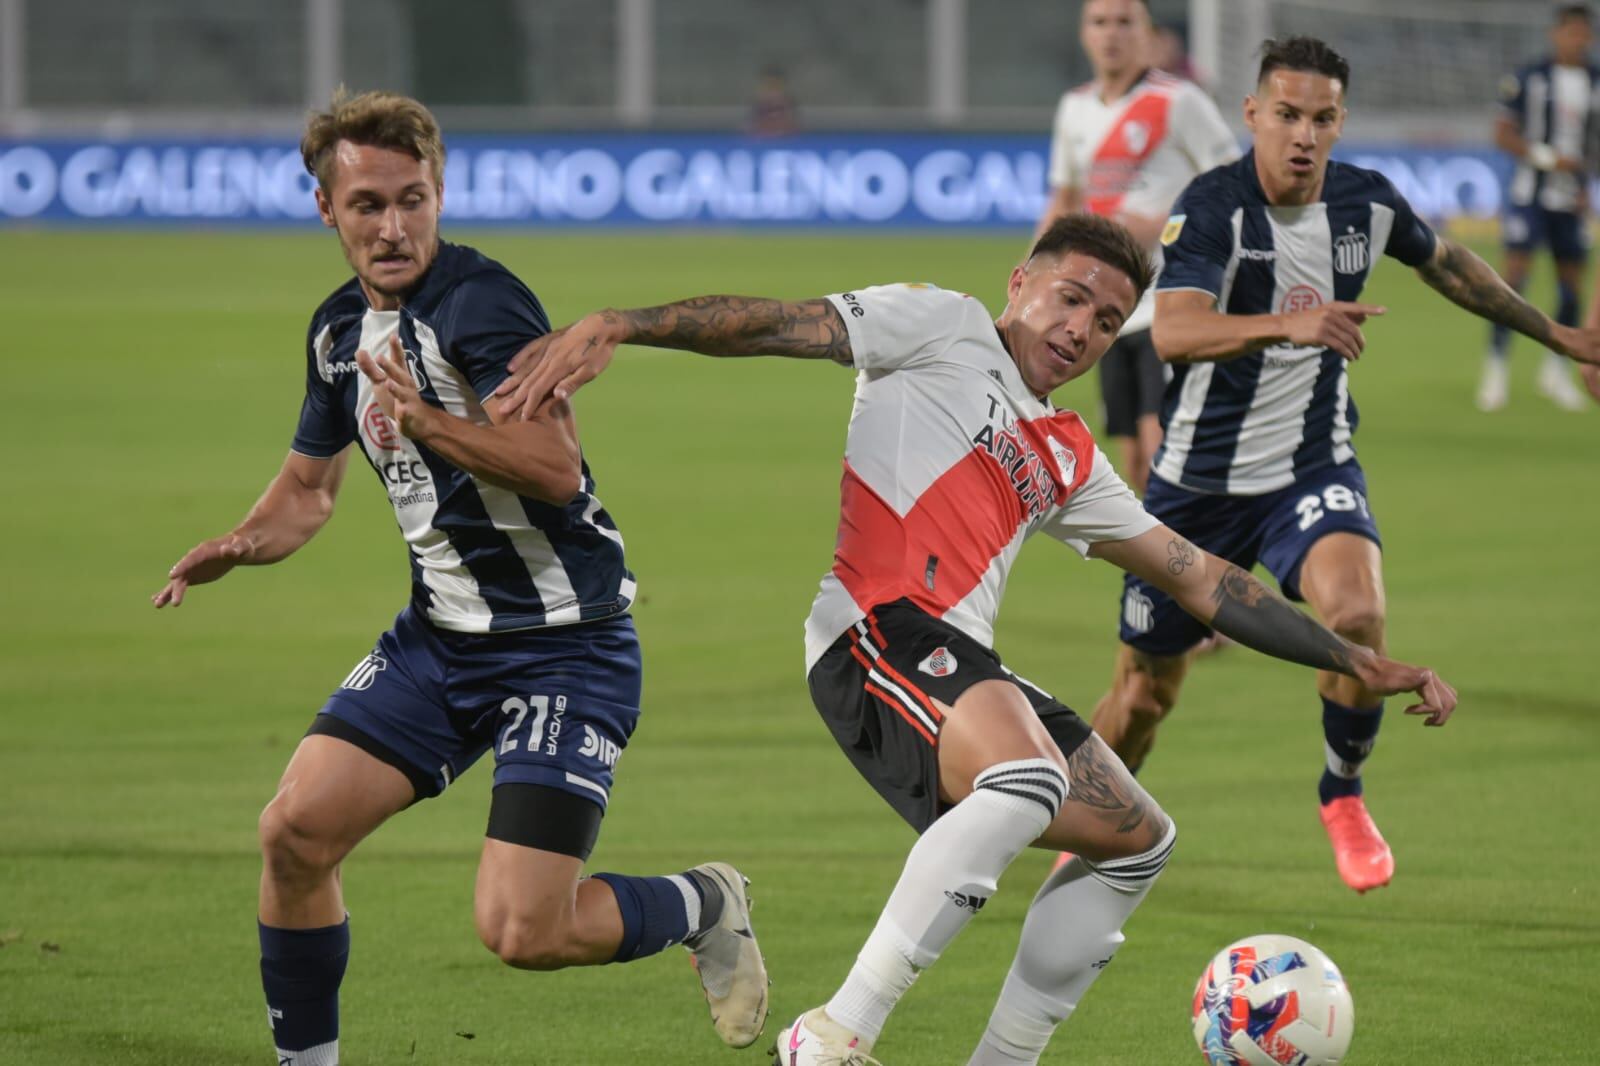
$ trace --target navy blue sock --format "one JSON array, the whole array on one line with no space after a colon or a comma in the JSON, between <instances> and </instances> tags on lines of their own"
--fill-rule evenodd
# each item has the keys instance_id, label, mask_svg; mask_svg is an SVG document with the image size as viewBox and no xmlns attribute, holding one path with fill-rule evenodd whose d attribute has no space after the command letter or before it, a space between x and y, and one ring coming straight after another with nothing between
<instances>
[{"instance_id":1,"label":"navy blue sock","mask_svg":"<svg viewBox=\"0 0 1600 1066\"><path fill-rule=\"evenodd\" d=\"M1559 324L1567 326L1574 326L1578 324L1580 309L1580 298L1578 292L1573 286L1558 283L1558 303L1555 319Z\"/></svg>"},{"instance_id":2,"label":"navy blue sock","mask_svg":"<svg viewBox=\"0 0 1600 1066\"><path fill-rule=\"evenodd\" d=\"M293 1061L311 1066L337 1062L338 1017L338 991L346 967L350 943L348 919L338 925L304 930L274 928L258 922L261 951L261 971L275 1046L282 1052L312 1051L306 1056L295 1056Z\"/></svg>"},{"instance_id":3,"label":"navy blue sock","mask_svg":"<svg viewBox=\"0 0 1600 1066\"><path fill-rule=\"evenodd\" d=\"M612 962L627 962L653 955L702 931L721 917L722 892L711 879L691 872L667 877L635 877L605 873L591 875L611 886L622 916L623 936Z\"/></svg>"},{"instance_id":4,"label":"navy blue sock","mask_svg":"<svg viewBox=\"0 0 1600 1066\"><path fill-rule=\"evenodd\" d=\"M1382 703L1375 709L1360 709L1348 707L1323 698L1323 724L1327 762L1319 783L1319 795L1323 805L1339 797L1362 795L1361 767L1372 749L1382 721Z\"/></svg>"}]
</instances>

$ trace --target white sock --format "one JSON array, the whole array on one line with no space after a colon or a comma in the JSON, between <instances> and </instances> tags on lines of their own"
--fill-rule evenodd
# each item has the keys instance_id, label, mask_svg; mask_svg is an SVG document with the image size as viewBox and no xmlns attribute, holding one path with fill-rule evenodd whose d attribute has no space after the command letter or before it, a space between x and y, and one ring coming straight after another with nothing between
<instances>
[{"instance_id":1,"label":"white sock","mask_svg":"<svg viewBox=\"0 0 1600 1066\"><path fill-rule=\"evenodd\" d=\"M1050 875L1031 905L1024 923L1019 948L983 1037L967 1066L1031 1066L1036 1063L1055 1030L1070 1014L1123 942L1122 925L1148 892L1171 851L1176 831L1171 825L1159 844L1143 854L1093 865L1078 857Z\"/></svg>"},{"instance_id":2,"label":"white sock","mask_svg":"<svg viewBox=\"0 0 1600 1066\"><path fill-rule=\"evenodd\" d=\"M338 1066L338 1041L335 1040L303 1050L289 1051L275 1048L281 1066Z\"/></svg>"},{"instance_id":3,"label":"white sock","mask_svg":"<svg viewBox=\"0 0 1600 1066\"><path fill-rule=\"evenodd\" d=\"M929 967L992 895L1002 872L1053 820L1067 792L1067 780L1055 763L1044 758L1000 763L977 776L973 793L930 826L911 849L900 879L844 984L826 1006L827 1015L859 1036L868 1047L878 1038L889 1013L923 968Z\"/></svg>"}]
</instances>

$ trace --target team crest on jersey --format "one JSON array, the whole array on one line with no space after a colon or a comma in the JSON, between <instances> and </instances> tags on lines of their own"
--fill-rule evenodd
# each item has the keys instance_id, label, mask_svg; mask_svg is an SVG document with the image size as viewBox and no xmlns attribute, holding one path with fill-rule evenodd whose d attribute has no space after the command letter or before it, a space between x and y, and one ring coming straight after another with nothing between
<instances>
[{"instance_id":1,"label":"team crest on jersey","mask_svg":"<svg viewBox=\"0 0 1600 1066\"><path fill-rule=\"evenodd\" d=\"M1362 233L1352 231L1334 241L1334 253L1335 269L1341 274L1357 274L1367 269L1370 260L1368 236Z\"/></svg>"},{"instance_id":2,"label":"team crest on jersey","mask_svg":"<svg viewBox=\"0 0 1600 1066\"><path fill-rule=\"evenodd\" d=\"M350 673L342 683L340 688L356 691L361 691L371 688L378 674L387 668L387 660L375 652L365 657Z\"/></svg>"},{"instance_id":3,"label":"team crest on jersey","mask_svg":"<svg viewBox=\"0 0 1600 1066\"><path fill-rule=\"evenodd\" d=\"M1077 459L1076 455L1053 437L1048 437L1048 442L1060 472L1062 485L1070 486L1074 480L1076 471Z\"/></svg>"},{"instance_id":4,"label":"team crest on jersey","mask_svg":"<svg viewBox=\"0 0 1600 1066\"><path fill-rule=\"evenodd\" d=\"M1129 120L1122 125L1122 134L1124 142L1131 154L1141 156L1149 143L1150 129L1145 123L1133 120Z\"/></svg>"},{"instance_id":5,"label":"team crest on jersey","mask_svg":"<svg viewBox=\"0 0 1600 1066\"><path fill-rule=\"evenodd\" d=\"M1164 246L1169 246L1177 240L1185 223L1186 215L1181 214L1170 216L1160 236L1160 243Z\"/></svg>"},{"instance_id":6,"label":"team crest on jersey","mask_svg":"<svg viewBox=\"0 0 1600 1066\"><path fill-rule=\"evenodd\" d=\"M954 655L944 646L940 646L918 664L918 670L936 678L946 677L956 672L958 664Z\"/></svg>"}]
</instances>

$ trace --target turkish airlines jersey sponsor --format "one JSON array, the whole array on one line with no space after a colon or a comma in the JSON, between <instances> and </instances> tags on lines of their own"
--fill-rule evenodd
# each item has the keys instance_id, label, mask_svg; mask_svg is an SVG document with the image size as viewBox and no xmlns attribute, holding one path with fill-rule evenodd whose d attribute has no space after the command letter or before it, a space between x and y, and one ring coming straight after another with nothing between
<instances>
[{"instance_id":1,"label":"turkish airlines jersey sponsor","mask_svg":"<svg viewBox=\"0 0 1600 1066\"><path fill-rule=\"evenodd\" d=\"M1158 217L1167 216L1175 199L1192 178L1239 156L1238 144L1211 99L1196 84L1155 71L1147 72L1125 95L1106 104L1094 82L1077 88L1063 95L1054 122L1049 179L1052 185L1079 189L1084 209L1103 216L1121 212ZM1125 334L1151 328L1155 295L1148 291L1122 330ZM1159 265L1159 244L1151 247Z\"/></svg>"},{"instance_id":2,"label":"turkish airlines jersey sponsor","mask_svg":"<svg viewBox=\"0 0 1600 1066\"><path fill-rule=\"evenodd\" d=\"M1108 463L1079 417L1031 395L986 309L974 298L925 285L889 285L829 296L847 325L858 376L848 433L841 491L841 515L832 570L824 577L806 624L807 671L839 636L875 605L905 598L989 647L1006 579L1024 540L1042 530L1086 556L1092 543L1132 538L1158 525Z\"/></svg>"}]
</instances>

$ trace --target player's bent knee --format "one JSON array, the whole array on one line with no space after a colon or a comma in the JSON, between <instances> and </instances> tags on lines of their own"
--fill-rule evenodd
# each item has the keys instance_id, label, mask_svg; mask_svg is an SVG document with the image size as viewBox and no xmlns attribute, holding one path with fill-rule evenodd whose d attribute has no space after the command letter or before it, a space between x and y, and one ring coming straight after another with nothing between
<instances>
[{"instance_id":1,"label":"player's bent knee","mask_svg":"<svg viewBox=\"0 0 1600 1066\"><path fill-rule=\"evenodd\" d=\"M1176 703L1177 687L1148 674L1136 672L1128 674L1122 686L1122 701L1131 722L1151 728L1163 719Z\"/></svg>"},{"instance_id":2,"label":"player's bent knee","mask_svg":"<svg viewBox=\"0 0 1600 1066\"><path fill-rule=\"evenodd\" d=\"M347 850L343 843L320 836L304 816L275 799L263 811L258 821L258 838L268 875L279 881L315 880L325 875L339 864Z\"/></svg>"},{"instance_id":3,"label":"player's bent knee","mask_svg":"<svg viewBox=\"0 0 1600 1066\"><path fill-rule=\"evenodd\" d=\"M1369 647L1376 647L1382 644L1385 627L1385 616L1382 607L1375 603L1367 602L1347 605L1329 611L1326 621L1327 627L1345 639Z\"/></svg>"},{"instance_id":4,"label":"player's bent knee","mask_svg":"<svg viewBox=\"0 0 1600 1066\"><path fill-rule=\"evenodd\" d=\"M1148 888L1160 874L1169 858L1175 843L1176 831L1175 823L1158 808L1147 821L1153 837L1159 828L1160 834L1152 845L1136 853L1123 857L1086 862L1093 876L1105 884L1119 891L1131 893Z\"/></svg>"}]
</instances>

